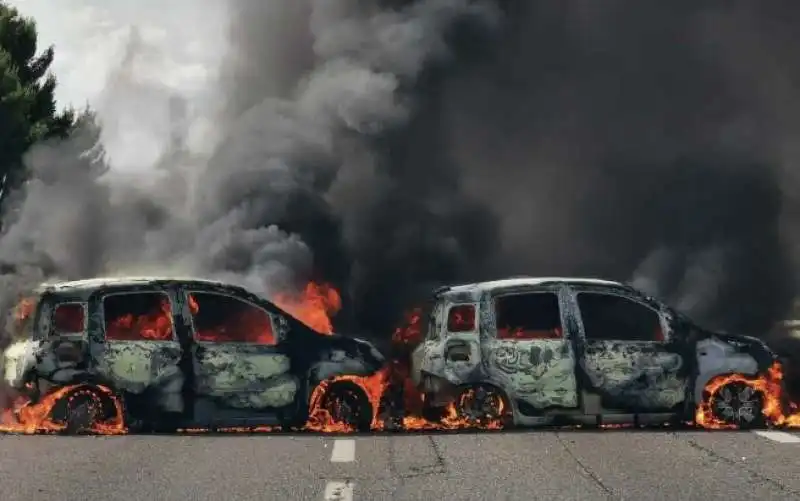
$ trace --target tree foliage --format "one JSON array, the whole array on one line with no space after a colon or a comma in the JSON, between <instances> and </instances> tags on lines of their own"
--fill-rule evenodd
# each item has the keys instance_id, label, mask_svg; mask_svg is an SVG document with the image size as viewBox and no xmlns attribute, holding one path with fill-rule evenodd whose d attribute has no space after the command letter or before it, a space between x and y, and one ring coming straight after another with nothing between
<instances>
[{"instance_id":1,"label":"tree foliage","mask_svg":"<svg viewBox=\"0 0 800 501\"><path fill-rule=\"evenodd\" d=\"M58 111L55 98L56 78L49 71L55 54L52 46L38 54L38 41L36 25L33 19L21 16L16 9L0 2L0 177L3 192L19 184L24 178L23 155L34 143L46 139L67 137L75 122L75 114L72 110Z\"/></svg>"}]
</instances>

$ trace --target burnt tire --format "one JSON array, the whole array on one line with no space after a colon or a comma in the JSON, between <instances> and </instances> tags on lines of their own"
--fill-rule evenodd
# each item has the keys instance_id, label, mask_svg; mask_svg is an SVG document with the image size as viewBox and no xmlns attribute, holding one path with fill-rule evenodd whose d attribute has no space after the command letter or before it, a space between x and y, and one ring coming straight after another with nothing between
<instances>
[{"instance_id":1,"label":"burnt tire","mask_svg":"<svg viewBox=\"0 0 800 501\"><path fill-rule=\"evenodd\" d=\"M470 424L479 426L498 421L504 427L508 427L512 421L509 403L505 396L498 388L488 385L479 385L463 388L456 397L455 406L458 418L464 420Z\"/></svg>"},{"instance_id":2,"label":"burnt tire","mask_svg":"<svg viewBox=\"0 0 800 501\"><path fill-rule=\"evenodd\" d=\"M370 431L372 420L372 406L363 390L354 383L344 382L332 384L326 391L321 402L321 408L328 412L334 424L346 424L361 432Z\"/></svg>"},{"instance_id":3,"label":"burnt tire","mask_svg":"<svg viewBox=\"0 0 800 501\"><path fill-rule=\"evenodd\" d=\"M107 395L96 389L89 387L82 387L71 391L61 398L54 410L54 421L63 423L65 427L64 432L68 434L91 434L96 425L107 420L111 409L113 405Z\"/></svg>"},{"instance_id":4,"label":"burnt tire","mask_svg":"<svg viewBox=\"0 0 800 501\"><path fill-rule=\"evenodd\" d=\"M710 407L713 417L727 424L736 426L741 429L749 429L765 427L765 420L763 414L765 399L763 393L742 382L732 382L721 386L710 398Z\"/></svg>"}]
</instances>

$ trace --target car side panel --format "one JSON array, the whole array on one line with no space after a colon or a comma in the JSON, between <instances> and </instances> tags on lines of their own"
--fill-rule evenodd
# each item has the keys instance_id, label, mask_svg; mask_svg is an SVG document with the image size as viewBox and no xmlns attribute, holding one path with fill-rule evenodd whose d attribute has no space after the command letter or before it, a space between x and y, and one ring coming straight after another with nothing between
<instances>
[{"instance_id":1,"label":"car side panel","mask_svg":"<svg viewBox=\"0 0 800 501\"><path fill-rule=\"evenodd\" d=\"M297 397L301 386L300 379L291 372L291 361L287 355L276 352L270 347L226 344L198 343L195 347L196 390L199 397L211 397L225 407L249 409L279 408L292 404Z\"/></svg>"},{"instance_id":2,"label":"car side panel","mask_svg":"<svg viewBox=\"0 0 800 501\"><path fill-rule=\"evenodd\" d=\"M604 340L587 340L585 344L583 363L583 368L591 383L591 389L599 392L609 407L621 406L625 408L647 410L670 409L686 400L686 377L681 375L685 357L679 353L667 351L656 343Z\"/></svg>"}]
</instances>

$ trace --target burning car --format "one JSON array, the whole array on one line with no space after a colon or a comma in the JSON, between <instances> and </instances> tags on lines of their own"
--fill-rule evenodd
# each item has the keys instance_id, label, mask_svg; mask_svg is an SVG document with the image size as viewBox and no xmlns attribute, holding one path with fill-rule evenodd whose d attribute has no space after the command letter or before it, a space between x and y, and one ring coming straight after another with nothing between
<instances>
[{"instance_id":1,"label":"burning car","mask_svg":"<svg viewBox=\"0 0 800 501\"><path fill-rule=\"evenodd\" d=\"M751 337L711 332L664 304L622 283L583 278L519 278L439 288L423 310L421 339L411 355L411 378L423 397L425 416L432 420L453 407L463 418L494 420L522 426L565 424L652 424L692 422L711 427L755 427L767 424L793 424L798 421L783 398L780 365L774 352L761 340Z\"/></svg>"},{"instance_id":2,"label":"burning car","mask_svg":"<svg viewBox=\"0 0 800 501\"><path fill-rule=\"evenodd\" d=\"M318 332L273 303L237 286L208 280L168 278L103 278L41 285L29 298L23 300L15 313L16 339L3 353L4 382L23 396L27 404L15 410L16 421L50 429L78 432L91 429L126 426L137 430L277 426L291 429L307 423L312 393L333 421L368 430L374 412L364 390L341 376L369 376L384 365L384 358L372 344L360 339ZM321 398L318 387L326 386Z\"/></svg>"}]
</instances>

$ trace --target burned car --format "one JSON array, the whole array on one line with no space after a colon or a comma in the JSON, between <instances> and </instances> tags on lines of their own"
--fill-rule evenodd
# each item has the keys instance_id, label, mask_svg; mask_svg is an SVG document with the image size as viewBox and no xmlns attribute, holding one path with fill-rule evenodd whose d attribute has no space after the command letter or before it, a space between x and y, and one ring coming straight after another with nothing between
<instances>
[{"instance_id":1,"label":"burned car","mask_svg":"<svg viewBox=\"0 0 800 501\"><path fill-rule=\"evenodd\" d=\"M433 420L447 406L454 406L463 416L490 417L525 426L563 424L653 424L694 421L700 402L712 402L710 413L716 421L740 427L762 426L765 395L746 382L747 378L766 377L777 360L775 353L757 338L708 331L668 306L620 282L578 278L519 278L447 287L437 290L424 309L422 339L411 355L412 380L424 397L425 413ZM713 389L713 395L708 394L709 383L730 375L735 376Z\"/></svg>"},{"instance_id":2,"label":"burned car","mask_svg":"<svg viewBox=\"0 0 800 501\"><path fill-rule=\"evenodd\" d=\"M199 279L156 278L86 279L43 285L22 303L28 311L19 316L24 322L22 335L4 351L4 382L30 397L33 404L65 388L70 388L53 407L51 419L64 424L69 431L92 425L87 421L87 406L101 411L89 413L89 421L106 421L119 412L131 429L156 429L279 426L287 428L302 426L309 416L309 400L316 386L342 375L367 376L381 368L385 358L369 343L360 339L317 332L270 302L235 285ZM332 416L360 429L368 428L373 414L368 399L356 385L344 382L327 387L326 398L347 399L349 413Z\"/></svg>"}]
</instances>

